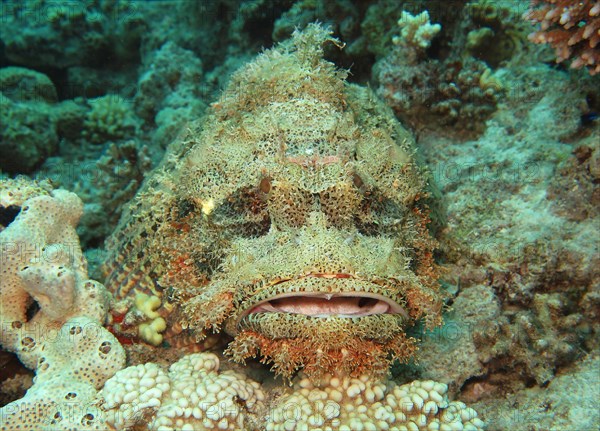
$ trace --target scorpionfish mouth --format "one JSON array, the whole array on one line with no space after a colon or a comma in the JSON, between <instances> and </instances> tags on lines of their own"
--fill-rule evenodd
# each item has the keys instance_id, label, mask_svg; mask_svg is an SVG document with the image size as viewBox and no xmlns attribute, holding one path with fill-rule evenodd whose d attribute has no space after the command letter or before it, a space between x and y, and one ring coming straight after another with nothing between
<instances>
[{"instance_id":1,"label":"scorpionfish mouth","mask_svg":"<svg viewBox=\"0 0 600 431\"><path fill-rule=\"evenodd\" d=\"M342 318L352 318L386 314L394 314L399 315L408 320L409 316L403 305L377 292L382 286L362 280L357 279L350 275L341 273L333 274L316 274L312 273L297 279L281 280L271 286L267 297L246 307L237 319L238 323L247 316L263 313L282 313L302 315L317 318L337 317ZM302 285L308 280L312 280L310 288L303 291ZM358 290L356 284L361 285Z\"/></svg>"},{"instance_id":2,"label":"scorpionfish mouth","mask_svg":"<svg viewBox=\"0 0 600 431\"><path fill-rule=\"evenodd\" d=\"M261 303L247 313L252 314L264 312L281 312L286 313L301 314L313 317L327 317L331 316L344 317L361 317L376 314L383 314L399 312L403 311L398 304L389 301L382 297L378 298L358 293L320 294L311 294L310 293L297 295L291 294L283 294Z\"/></svg>"}]
</instances>

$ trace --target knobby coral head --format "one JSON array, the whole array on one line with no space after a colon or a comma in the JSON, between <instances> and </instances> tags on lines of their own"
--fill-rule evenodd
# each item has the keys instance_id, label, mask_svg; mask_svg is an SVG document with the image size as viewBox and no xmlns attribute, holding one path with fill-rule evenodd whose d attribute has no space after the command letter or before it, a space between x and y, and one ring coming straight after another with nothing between
<instances>
[{"instance_id":1,"label":"knobby coral head","mask_svg":"<svg viewBox=\"0 0 600 431\"><path fill-rule=\"evenodd\" d=\"M259 355L278 372L288 376L301 367L312 377L339 370L355 375L366 372L385 373L392 359L406 359L415 351L415 340L405 335L405 327L423 317L430 328L440 323L441 303L432 251L436 244L427 231L427 178L415 161L412 137L368 89L346 83L346 73L322 58L325 43L341 44L324 28L313 24L274 49L264 53L234 75L228 88L203 120L182 134L171 146L163 162L135 198L108 244L112 254L106 265L107 285L120 298L161 298L159 307L132 306L116 330L127 336L144 324L144 331L161 318L153 343L183 344L201 339L207 332L225 331L234 337L226 351L236 361Z\"/></svg>"}]
</instances>

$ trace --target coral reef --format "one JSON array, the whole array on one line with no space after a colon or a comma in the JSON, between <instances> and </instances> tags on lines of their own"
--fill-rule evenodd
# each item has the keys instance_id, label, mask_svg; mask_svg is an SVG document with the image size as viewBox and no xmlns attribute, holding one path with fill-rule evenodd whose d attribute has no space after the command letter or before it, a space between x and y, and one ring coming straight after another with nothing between
<instances>
[{"instance_id":1,"label":"coral reef","mask_svg":"<svg viewBox=\"0 0 600 431\"><path fill-rule=\"evenodd\" d=\"M194 125L172 145L161 169L146 183L123 218L108 246L111 255L106 266L107 284L118 300L135 297L140 293L161 298L161 307L155 310L167 323L164 340L170 345L194 337L200 341L207 331L224 330L235 337L227 352L240 362L259 353L279 372L289 377L299 367L314 375L336 369L354 373L385 373L392 358L407 359L414 350L414 340L404 335L404 326L423 317L429 328L439 324L441 306L432 254L435 244L426 229L427 209L418 201L426 196L425 177L413 158L412 138L366 88L344 85L345 73L322 59L324 42L339 44L324 28L314 25L294 34L293 39L264 54L235 74L220 100L214 104L201 132ZM137 337L139 327L122 325L124 336ZM122 322L137 320L126 316Z\"/></svg>"},{"instance_id":2,"label":"coral reef","mask_svg":"<svg viewBox=\"0 0 600 431\"><path fill-rule=\"evenodd\" d=\"M451 126L458 131L482 132L486 126L484 122L495 110L503 87L498 81L490 77L490 70L483 63L473 60L445 64L429 63L417 66L399 66L402 62L403 54L399 52L395 55L391 55L381 62L378 69L379 93L394 109L397 115L413 127L420 128L425 122L431 126L437 124ZM445 71L441 74L437 73L441 67Z\"/></svg>"},{"instance_id":3,"label":"coral reef","mask_svg":"<svg viewBox=\"0 0 600 431\"><path fill-rule=\"evenodd\" d=\"M493 116L484 135L475 140L458 143L438 133L421 131L420 143L447 200L448 221L441 244L447 261L444 281L455 290L450 312L445 315L445 325L432 333L423 333L416 365L407 373L410 378L432 379L448 383L452 391L460 391L463 400L487 405L501 416L494 404L510 395L513 401L529 405L528 388L543 397L542 388L561 378L582 358L598 350L599 276L597 214L595 209L597 124L582 121L583 116L590 110L597 90L593 77L574 76L546 67L511 68L511 76L502 75L512 90L506 97L507 107ZM560 411L572 410L572 424L578 423L576 408L564 400ZM503 404L504 416L497 425L497 429L511 429L506 421L508 404ZM581 408L594 410L589 403ZM561 424L555 429L570 429Z\"/></svg>"},{"instance_id":4,"label":"coral reef","mask_svg":"<svg viewBox=\"0 0 600 431\"><path fill-rule=\"evenodd\" d=\"M489 0L477 0L466 3L456 16L457 20L454 25L451 33L446 35L446 39L443 43L450 53L450 57L457 58L467 56L483 61L492 69L512 64L529 63L540 58L547 51L529 43L527 37L531 30L529 24L522 20L523 3L517 2L501 2ZM436 15L444 11L437 8ZM444 19L443 14L439 19Z\"/></svg>"},{"instance_id":5,"label":"coral reef","mask_svg":"<svg viewBox=\"0 0 600 431\"><path fill-rule=\"evenodd\" d=\"M577 364L569 373L558 376L545 388L535 387L526 389L517 394L510 394L504 399L492 402L488 400L477 403L474 407L480 412L485 412L487 423L494 424L495 429L507 430L512 429L525 429L533 431L556 430L591 430L596 428L600 422L600 414L598 408L598 400L600 396L600 383L599 378L600 360L597 355L590 355Z\"/></svg>"},{"instance_id":6,"label":"coral reef","mask_svg":"<svg viewBox=\"0 0 600 431\"><path fill-rule=\"evenodd\" d=\"M493 430L585 430L598 428L598 352L600 348L600 296L598 216L600 166L597 2L463 0L451 3L386 0L222 0L198 2L49 1L1 2L0 41L0 178L26 173L40 182L17 178L0 185L0 272L0 313L3 325L0 371L0 428L38 430L195 429L366 429L473 428L473 423L445 423L448 397L470 404ZM255 54L315 21L326 23L346 44L331 40L321 46L323 56L343 70L336 70L307 44L299 49L288 41L246 66ZM122 287L122 297L105 316L109 301L99 268L106 257L105 242L123 212L130 223L108 242L125 250L110 257L112 264L124 266L111 283ZM415 360L392 364L393 381L361 375L357 363L386 370L381 340L402 330L402 354ZM296 289L337 289L348 293L371 276L365 296L313 297L278 292ZM399 284L438 278L443 280L432 289L433 301L404 297ZM444 392L436 415L420 410L419 388L430 383ZM399 127L372 93L351 83L374 87L413 134ZM174 139L167 157L128 210L126 205ZM443 325L430 330L418 321L416 307L437 321L443 297ZM309 375L290 376L290 387L268 371L269 365L284 375L304 366ZM94 106L113 97L117 116ZM407 192L419 200L397 203L388 196ZM389 165L401 181L378 181ZM265 395L249 409L244 397L252 392ZM56 186L75 192L84 203L75 236L73 232L82 203ZM254 305L242 290L250 289L258 302L249 315L241 309ZM432 220L428 228L439 244L423 234L429 205ZM40 221L38 228L24 209L31 202ZM367 138L370 142L348 157L346 149ZM411 395L408 412L394 394ZM385 281L385 268L407 277ZM207 109L242 65L223 97ZM384 139L400 154L370 143ZM124 348L129 367L112 380L108 378L124 365ZM393 251L386 262L382 236ZM379 346L365 345L375 330ZM433 181L423 174L423 165L432 169ZM352 373L333 377L323 369ZM332 138L340 151L326 152ZM219 355L190 355L208 349ZM395 313L376 314L387 305ZM240 361L227 361L223 349Z\"/></svg>"},{"instance_id":7,"label":"coral reef","mask_svg":"<svg viewBox=\"0 0 600 431\"><path fill-rule=\"evenodd\" d=\"M57 3L44 0L34 0L26 3L6 3L3 8L3 24L2 40L4 47L4 55L13 62L35 68L40 67L50 67L61 69L80 64L97 65L105 58L110 57L116 62L130 62L131 48L139 44L140 33L132 30L132 25L138 18L138 8L132 3L123 2Z\"/></svg>"},{"instance_id":8,"label":"coral reef","mask_svg":"<svg viewBox=\"0 0 600 431\"><path fill-rule=\"evenodd\" d=\"M564 218L575 221L583 221L589 218L597 218L600 214L600 149L595 141L598 137L592 133L587 139L580 141L580 145L573 151L573 156L563 162L548 190L548 198L555 201L554 212Z\"/></svg>"},{"instance_id":9,"label":"coral reef","mask_svg":"<svg viewBox=\"0 0 600 431\"><path fill-rule=\"evenodd\" d=\"M523 22L518 2L497 2L481 0L456 4L456 8L446 8L440 3L433 2L428 5L428 16L424 15L424 6L413 2L387 2L383 0L369 7L362 25L364 37L371 41L367 44L377 57L372 73L373 80L377 82L377 93L392 107L399 118L414 130L438 129L462 139L474 138L485 131L487 121L498 108L509 88L501 79L497 69L506 65L529 64L543 56L543 50L533 48L527 41L527 23ZM400 18L401 29L389 29L389 14ZM420 31L425 32L428 36L425 40L414 42L410 39Z\"/></svg>"},{"instance_id":10,"label":"coral reef","mask_svg":"<svg viewBox=\"0 0 600 431\"><path fill-rule=\"evenodd\" d=\"M38 172L37 177L51 179L54 185L74 192L84 201L84 211L77 230L84 250L99 248L117 223L124 205L134 196L145 176L153 166L152 157L158 157L148 146L140 144L137 140L121 140L117 142L107 142L101 145L82 142L81 129L77 129L78 124L82 127L87 110L78 103L68 101L62 103L64 109L58 115L62 118L65 134L73 133L72 141L68 142L69 149L64 151L63 155L49 158ZM88 262L90 266L90 272L96 276L97 259L92 259ZM81 154L82 150L84 152L83 161Z\"/></svg>"},{"instance_id":11,"label":"coral reef","mask_svg":"<svg viewBox=\"0 0 600 431\"><path fill-rule=\"evenodd\" d=\"M84 130L84 123L90 108L86 105L82 99L77 99L75 100L66 100L58 104L53 111L52 114L55 119L57 131L59 138L64 139L68 142L79 142L80 139Z\"/></svg>"},{"instance_id":12,"label":"coral reef","mask_svg":"<svg viewBox=\"0 0 600 431\"><path fill-rule=\"evenodd\" d=\"M166 147L183 128L185 124L201 116L206 106L202 98L202 63L193 52L182 48L171 42L167 42L149 58L144 61L148 62L145 73L138 80L138 89L134 101L135 110L147 125L157 127L153 139L162 147Z\"/></svg>"},{"instance_id":13,"label":"coral reef","mask_svg":"<svg viewBox=\"0 0 600 431\"><path fill-rule=\"evenodd\" d=\"M140 145L134 141L126 141L118 144L110 143L108 147L93 165L94 169L92 173L94 181L91 185L84 183L75 184L72 188L85 200L84 213L81 219L79 232L81 241L88 246L97 246L108 236L118 221L124 206L135 195L145 176L152 169L152 163L148 147Z\"/></svg>"},{"instance_id":14,"label":"coral reef","mask_svg":"<svg viewBox=\"0 0 600 431\"><path fill-rule=\"evenodd\" d=\"M55 86L47 76L39 72L21 67L10 66L12 67L5 67L0 69L0 86L3 96L17 102L31 102L42 101L52 105L57 102L58 98Z\"/></svg>"},{"instance_id":15,"label":"coral reef","mask_svg":"<svg viewBox=\"0 0 600 431\"><path fill-rule=\"evenodd\" d=\"M378 93L394 110L396 115L414 128L427 127L432 128L436 123L445 126L450 125L454 129L463 133L470 131L479 133L485 130L485 120L495 111L502 92L502 86L499 80L493 76L490 68L484 62L471 58L458 59L451 57L445 60L431 59L427 57L426 49L430 47L431 41L441 30L440 24L429 23L429 16L426 11L416 16L404 11L398 23L401 29L401 35L393 38L394 46L386 57L380 60L374 67L374 74L379 84Z\"/></svg>"},{"instance_id":16,"label":"coral reef","mask_svg":"<svg viewBox=\"0 0 600 431\"><path fill-rule=\"evenodd\" d=\"M587 0L576 2L565 0L533 0L531 4L531 8L525 13L524 18L540 26L540 29L529 36L530 40L536 43L548 43L555 49L557 63L567 60L571 60L571 68L581 68L586 67L592 75L600 73L600 4L594 0Z\"/></svg>"},{"instance_id":17,"label":"coral reef","mask_svg":"<svg viewBox=\"0 0 600 431\"><path fill-rule=\"evenodd\" d=\"M328 1L318 0L303 0L294 2L291 6L275 19L271 38L275 41L281 41L290 37L295 28L305 28L309 23L316 22L322 22L326 25L347 42L347 50L358 53L361 43L358 39L360 38L360 29L359 27L362 11L366 6L343 0Z\"/></svg>"},{"instance_id":18,"label":"coral reef","mask_svg":"<svg viewBox=\"0 0 600 431\"><path fill-rule=\"evenodd\" d=\"M51 114L51 106L57 103L56 89L49 78L41 73L19 67L7 67L0 69L0 169L11 174L20 173L30 173L36 168L49 156L57 150L58 140L55 123Z\"/></svg>"}]
</instances>

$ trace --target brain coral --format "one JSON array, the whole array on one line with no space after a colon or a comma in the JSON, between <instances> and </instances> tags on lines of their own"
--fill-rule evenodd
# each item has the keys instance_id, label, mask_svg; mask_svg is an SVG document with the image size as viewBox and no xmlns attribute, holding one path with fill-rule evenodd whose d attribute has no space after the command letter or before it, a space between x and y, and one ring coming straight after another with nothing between
<instances>
[{"instance_id":1,"label":"brain coral","mask_svg":"<svg viewBox=\"0 0 600 431\"><path fill-rule=\"evenodd\" d=\"M203 124L193 126L171 145L163 162L133 200L108 244L110 255L105 266L106 284L116 297L131 305L142 294L160 299L150 315L167 323L154 328L162 337L148 331L148 316L133 305L115 329L123 337L141 337L155 344L179 345L224 330L234 337L226 352L238 362L257 355L287 377L300 367L313 376L337 370L354 374L386 372L391 360L408 358L415 350L415 340L405 335L405 327L421 317L430 328L440 323L441 302L432 254L435 243L427 232L426 177L415 161L413 138L369 89L346 83L346 72L323 59L323 44L342 45L323 28L313 24L274 49L264 53L236 73L219 101L213 104Z\"/></svg>"}]
</instances>

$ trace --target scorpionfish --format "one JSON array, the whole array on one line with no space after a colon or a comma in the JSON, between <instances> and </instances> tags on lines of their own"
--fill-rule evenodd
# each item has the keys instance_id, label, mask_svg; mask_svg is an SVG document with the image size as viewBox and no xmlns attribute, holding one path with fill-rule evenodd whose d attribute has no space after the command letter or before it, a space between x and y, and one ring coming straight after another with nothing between
<instances>
[{"instance_id":1,"label":"scorpionfish","mask_svg":"<svg viewBox=\"0 0 600 431\"><path fill-rule=\"evenodd\" d=\"M204 118L186 128L168 149L166 155L125 210L117 228L107 243L109 256L104 267L105 283L117 300L130 301L121 325L114 326L125 335L136 327L142 335L154 331L150 344L174 346L200 342L207 334L225 332L232 337L225 351L236 363L257 356L279 374L290 377L299 368L312 377L339 370L352 375L386 373L392 360L410 358L416 350L416 340L406 334L406 328L422 318L429 329L441 323L442 300L438 284L439 270L432 258L436 243L428 231L427 173L416 161L414 139L370 89L346 82L348 72L323 59L325 44L343 45L321 26L314 23L235 72L219 100L212 104ZM138 305L150 297L154 301L150 307Z\"/></svg>"}]
</instances>

